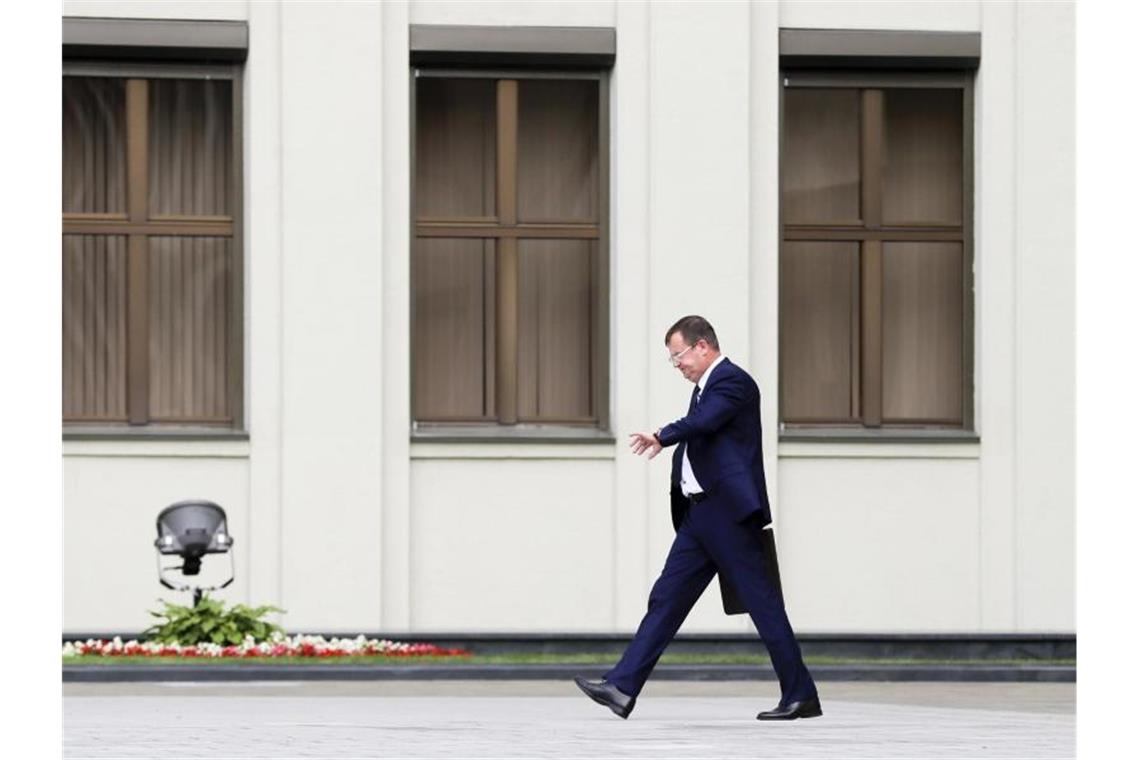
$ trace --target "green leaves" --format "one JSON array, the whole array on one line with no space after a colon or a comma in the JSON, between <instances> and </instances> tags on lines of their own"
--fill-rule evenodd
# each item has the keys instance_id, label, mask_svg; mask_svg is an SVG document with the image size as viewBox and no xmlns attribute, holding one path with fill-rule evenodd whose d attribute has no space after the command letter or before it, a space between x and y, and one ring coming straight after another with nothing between
<instances>
[{"instance_id":1,"label":"green leaves","mask_svg":"<svg viewBox=\"0 0 1140 760\"><path fill-rule=\"evenodd\" d=\"M276 632L285 633L279 625L260 619L269 613L285 611L269 604L252 608L242 604L236 604L227 611L223 602L204 596L195 607L189 607L172 604L163 600L164 609L160 612L149 611L150 615L162 620L142 633L157 642L191 645L209 642L220 645L239 645L248 635L256 642L266 641Z\"/></svg>"}]
</instances>

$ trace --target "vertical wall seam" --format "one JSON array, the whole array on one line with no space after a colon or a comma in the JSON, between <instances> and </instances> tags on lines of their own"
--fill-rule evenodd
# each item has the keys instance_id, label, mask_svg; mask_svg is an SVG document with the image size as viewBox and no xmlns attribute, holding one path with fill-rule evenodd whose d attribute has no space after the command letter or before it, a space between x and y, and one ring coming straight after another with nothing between
<instances>
[{"instance_id":1,"label":"vertical wall seam","mask_svg":"<svg viewBox=\"0 0 1140 760\"><path fill-rule=\"evenodd\" d=\"M746 28L748 57L746 81L747 106L745 143L747 175L746 190L748 197L745 205L747 230L745 262L746 304L746 330L745 345L748 351L748 366L755 377L761 352L752 350L759 333L755 285L753 278L756 272L755 259L759 252L755 207L757 195L755 188L757 174L755 164L757 152L755 148L757 123L755 117L757 102L755 89L758 85L756 74L757 63L756 26L758 17L754 4L750 3L747 8L747 24ZM746 632L751 621L742 615L735 626L740 630ZM769 477L775 477L778 473L770 472Z\"/></svg>"},{"instance_id":2,"label":"vertical wall seam","mask_svg":"<svg viewBox=\"0 0 1140 760\"><path fill-rule=\"evenodd\" d=\"M384 585L385 492L388 469L386 462L387 438L385 423L387 401L391 391L387 372L381 372L379 393L378 458L376 474L376 492L379 497L379 511L377 543L378 549L378 574L377 626L380 631L385 629L384 600ZM383 92L376 94L380 99L380 112L377 138L379 142L380 204L377 222L380 228L378 237L381 261L377 269L376 291L379 296L376 306L377 312L374 316L377 320L382 341L386 326L384 316L387 301L384 297L385 273L384 260L385 238L385 215L390 184L387 170L389 151L386 142L386 124L385 97ZM390 6L386 3L381 6L379 15L380 25L377 35L380 51L378 55L380 70L378 78L383 89L385 81L385 33L387 25L385 20Z\"/></svg>"},{"instance_id":3,"label":"vertical wall seam","mask_svg":"<svg viewBox=\"0 0 1140 760\"><path fill-rule=\"evenodd\" d=\"M643 420L648 417L651 394L651 361L650 346L652 342L652 282L654 238L654 228L651 222L655 202L654 191L654 132L652 128L654 96L654 58L652 29L653 25L653 4L645 3L645 80L646 92L644 116L643 120L647 128L644 152L644 180L646 187L643 223L646 243L643 254L645 273L642 286L644 295L645 325L650 334L642 336L644 377L641 409ZM642 501L642 508L641 581L642 588L647 587L651 572L649 565L649 549L651 542L651 504L653 494L650 467L642 467L642 477L645 497Z\"/></svg>"},{"instance_id":4,"label":"vertical wall seam","mask_svg":"<svg viewBox=\"0 0 1140 760\"><path fill-rule=\"evenodd\" d=\"M399 345L409 356L411 349L411 307L410 274L413 236L410 224L414 206L410 193L412 174L410 125L413 114L411 75L406 52L409 17L408 2L385 3L378 15L381 50L377 62L380 70L379 149L379 178L381 227L378 231L379 259L377 275L378 306L374 316L378 321L379 339L387 345ZM411 401L407 375L384 372L380 366L379 506L379 618L386 630L413 630L414 589L413 568L415 533L413 524L411 460L407 437L410 423Z\"/></svg>"},{"instance_id":5,"label":"vertical wall seam","mask_svg":"<svg viewBox=\"0 0 1140 760\"><path fill-rule=\"evenodd\" d=\"M746 223L745 279L746 287L746 328L745 345L748 351L749 365L754 375L756 371L753 365L756 360L752 352L753 334L756 323L756 310L752 291L753 263L756 235L754 210L753 205L755 200L753 163L755 159L754 141L755 129L754 111L756 100L754 89L755 85L756 50L753 44L754 36L755 11L751 3L746 7L747 21L746 29L748 60L746 80L746 94L747 98L745 144L747 175L745 186L747 197L745 205Z\"/></svg>"},{"instance_id":6,"label":"vertical wall seam","mask_svg":"<svg viewBox=\"0 0 1140 760\"><path fill-rule=\"evenodd\" d=\"M1022 372L1022 323L1019 297L1021 268L1020 230L1023 217L1020 194L1021 169L1023 165L1021 132L1022 128L1023 92L1019 76L1021 65L1020 31L1021 19L1020 4L1013 4L1013 45L1012 80L1014 89L1013 170L1012 197L1014 213L1014 222L1011 236L1013 273L1011 298L1013 310L1014 336L1012 379L1013 392L1011 444L1012 464L1012 525L1013 543L1011 555L1013 580L1012 589L1013 627L1016 632L1021 629L1020 587L1021 543L1020 525L1021 499L1021 463L1019 447L1020 423L1022 417L1021 395L1018 391Z\"/></svg>"},{"instance_id":7,"label":"vertical wall seam","mask_svg":"<svg viewBox=\"0 0 1140 760\"><path fill-rule=\"evenodd\" d=\"M278 183L277 192L278 218L280 222L278 243L279 253L276 270L277 310L277 372L279 381L277 403L278 422L277 427L277 502L274 506L278 513L277 530L277 595L281 607L286 609L285 556L285 544L286 454L285 445L286 413L285 330L286 314L283 306L285 302L286 257L285 194L285 91L284 16L286 4L278 4L276 16L277 120Z\"/></svg>"},{"instance_id":8,"label":"vertical wall seam","mask_svg":"<svg viewBox=\"0 0 1140 760\"><path fill-rule=\"evenodd\" d=\"M973 238L972 287L974 291L974 328L970 338L974 345L973 398L973 410L974 428L980 440L984 432L983 400L986 392L980 381L983 374L983 342L980 338L985 320L982 314L985 302L979 284L983 279L979 276L984 246L979 243L985 225L980 223L985 204L978 202L984 180L980 167L984 154L984 132L978 123L986 117L983 102L987 88L982 79L983 69L979 67L979 71L975 74L973 92L974 103L973 188ZM985 586L986 543L985 539L986 487L987 482L986 449L983 441L979 445L976 503L977 528L976 533L977 556L976 561L976 629L982 631L986 629L987 620ZM981 31L984 41L988 36L986 32L985 11L981 11ZM983 62L985 57L983 41Z\"/></svg>"},{"instance_id":9,"label":"vertical wall seam","mask_svg":"<svg viewBox=\"0 0 1140 760\"><path fill-rule=\"evenodd\" d=\"M617 310L615 297L619 287L617 256L617 229L620 223L615 210L618 193L614 192L616 176L614 156L617 149L617 124L619 115L615 103L620 82L616 81L611 67L607 91L609 119L605 127L609 133L609 154L606 159L609 167L608 207L605 211L609 218L608 233L608 255L607 260L609 289L605 296L609 305L605 328L608 334L608 362L606 375L603 382L610 384L605 395L609 408L604 411L609 420L609 426L617 439L619 395L616 382L618 371L617 355L619 343L615 329ZM612 539L610 578L610 630L616 632L620 622L619 586L621 582L617 554L620 534L619 525L620 494L622 479L619 473L620 468L615 459L612 469L611 533ZM616 33L619 25L618 6L616 2L611 6L612 14L610 22Z\"/></svg>"}]
</instances>

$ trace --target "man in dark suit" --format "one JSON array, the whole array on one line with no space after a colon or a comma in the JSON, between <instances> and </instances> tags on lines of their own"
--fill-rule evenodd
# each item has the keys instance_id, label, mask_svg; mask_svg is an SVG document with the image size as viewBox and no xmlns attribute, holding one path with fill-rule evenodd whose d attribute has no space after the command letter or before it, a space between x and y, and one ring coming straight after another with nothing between
<instances>
[{"instance_id":1,"label":"man in dark suit","mask_svg":"<svg viewBox=\"0 0 1140 760\"><path fill-rule=\"evenodd\" d=\"M726 612L748 611L766 647L780 683L781 698L777 708L756 715L759 720L788 720L822 715L816 685L807 669L785 611L775 564L774 543L764 529L771 521L761 450L760 396L757 384L748 374L721 355L714 329L702 316L685 316L668 329L665 340L671 364L695 385L687 415L653 433L631 434L631 451L653 458L664 448L677 444L672 463L671 497L676 535L663 569L650 594L647 613L619 662L600 680L574 679L584 693L626 719L656 662L714 575L719 573Z\"/></svg>"}]
</instances>

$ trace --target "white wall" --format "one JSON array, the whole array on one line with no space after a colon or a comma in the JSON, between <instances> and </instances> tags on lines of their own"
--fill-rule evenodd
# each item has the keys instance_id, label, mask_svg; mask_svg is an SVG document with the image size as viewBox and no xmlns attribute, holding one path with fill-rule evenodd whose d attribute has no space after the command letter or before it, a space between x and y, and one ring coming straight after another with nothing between
<instances>
[{"instance_id":1,"label":"white wall","mask_svg":"<svg viewBox=\"0 0 1140 760\"><path fill-rule=\"evenodd\" d=\"M410 235L410 153L409 76L407 56L408 6L391 2L383 6L382 116L383 250L389 254L382 256L382 301L383 344L386 354L397 361L382 374L382 397L384 425L380 468L382 484L382 523L381 612L384 629L393 631L406 630L410 627L412 580L410 449L408 431L411 425L410 374L406 369L410 355L410 262L408 254Z\"/></svg>"},{"instance_id":2,"label":"white wall","mask_svg":"<svg viewBox=\"0 0 1140 760\"><path fill-rule=\"evenodd\" d=\"M891 0L877 0L854 3L841 0L822 2L815 0L780 0L779 7L779 23L781 27L792 28L924 30L931 31L979 31L982 7L991 3L953 0L914 2L895 2Z\"/></svg>"},{"instance_id":3,"label":"white wall","mask_svg":"<svg viewBox=\"0 0 1140 760\"><path fill-rule=\"evenodd\" d=\"M976 129L975 164L976 251L975 260L975 385L976 419L981 438L978 511L981 528L978 535L980 575L985 580L980 589L980 625L983 630L998 631L1017 628L1015 599L1017 579L1015 556L1017 474L1015 466L1017 434L1015 409L1017 396L1016 351L1018 327L1014 318L1017 288L1015 219L1017 196L1016 156L1017 128L1015 47L1016 29L1015 7L1009 3L987 3L983 4L982 61L975 90L975 121L985 129Z\"/></svg>"},{"instance_id":4,"label":"white wall","mask_svg":"<svg viewBox=\"0 0 1140 760\"><path fill-rule=\"evenodd\" d=\"M119 18L242 20L249 18L250 6L258 3L250 3L244 0L65 0L63 4L63 16L74 16Z\"/></svg>"},{"instance_id":5,"label":"white wall","mask_svg":"<svg viewBox=\"0 0 1140 760\"><path fill-rule=\"evenodd\" d=\"M1017 625L1025 630L1052 630L1075 625L1075 291L1074 287L1075 125L1074 10L1071 4L1026 3L1017 5L1017 179L1018 197L1016 221L1018 287L1016 296L1017 352L1017 547Z\"/></svg>"},{"instance_id":6,"label":"white wall","mask_svg":"<svg viewBox=\"0 0 1140 760\"><path fill-rule=\"evenodd\" d=\"M245 403L250 439L250 509L255 542L250 548L250 595L256 602L284 606L282 531L283 469L283 354L284 338L282 241L283 237L282 136L282 95L280 58L282 53L281 14L278 4L256 3L250 7L250 48L243 85L247 128L244 133L245 177L245 274L246 376Z\"/></svg>"},{"instance_id":7,"label":"white wall","mask_svg":"<svg viewBox=\"0 0 1140 760\"><path fill-rule=\"evenodd\" d=\"M663 361L662 331L681 313L704 313L717 328L727 354L752 370L762 388L765 451L790 617L800 631L1073 631L1073 589L1073 16L1071 5L993 3L254 3L64 3L64 15L249 19L251 48L245 70L247 442L67 442L65 449L65 629L74 631L142 628L160 590L153 578L153 520L161 506L197 494L225 505L237 540L238 579L226 598L282 605L289 629L420 631L632 631L673 536L666 495L668 456L646 463L625 451L625 435L679 417L690 389ZM408 23L615 26L618 58L611 76L611 389L615 444L410 444L408 438L408 78L406 46ZM976 83L976 413L981 444L777 444L778 36L779 26L982 31L983 55ZM714 583L683 628L687 631L742 631L748 619L724 617Z\"/></svg>"},{"instance_id":8,"label":"white wall","mask_svg":"<svg viewBox=\"0 0 1140 760\"><path fill-rule=\"evenodd\" d=\"M978 562L977 463L975 459L787 457L782 459L779 498L784 504L778 532L778 552L789 615L798 631L835 631L839 620L845 632L950 632L976 629L978 614Z\"/></svg>"},{"instance_id":9,"label":"white wall","mask_svg":"<svg viewBox=\"0 0 1140 760\"><path fill-rule=\"evenodd\" d=\"M157 536L155 521L161 510L177 501L198 498L216 502L226 510L229 531L234 537L235 582L214 596L232 602L247 599L249 578L249 551L252 541L248 499L247 446L242 442L201 446L189 441L175 444L69 442L65 445L64 488L64 629L71 632L140 631L155 622L146 612L160 608L159 598L188 605L191 594L171 591L159 586L157 554L153 544ZM203 560L203 578L220 579L216 572L229 570L228 559L210 555ZM176 558L164 558L163 567L179 564ZM181 577L177 572L168 576L174 581Z\"/></svg>"},{"instance_id":10,"label":"white wall","mask_svg":"<svg viewBox=\"0 0 1140 760\"><path fill-rule=\"evenodd\" d=\"M576 459L562 461L555 467L545 460L444 460L418 460L413 464L412 623L413 630L452 631L599 631L613 628L613 567L616 548L613 541L612 460Z\"/></svg>"},{"instance_id":11,"label":"white wall","mask_svg":"<svg viewBox=\"0 0 1140 760\"><path fill-rule=\"evenodd\" d=\"M409 23L420 24L547 26L614 26L616 13L622 4L606 0L586 2L518 2L511 0L488 0L477 3L466 2L462 0L441 1L437 0L412 0L407 3Z\"/></svg>"},{"instance_id":12,"label":"white wall","mask_svg":"<svg viewBox=\"0 0 1140 760\"><path fill-rule=\"evenodd\" d=\"M611 78L611 283L611 376L613 425L620 454L627 433L642 429L649 419L649 378L656 347L648 311L653 295L649 277L652 250L650 204L653 185L649 171L651 163L649 78L650 14L647 4L619 3L616 8L616 59ZM626 631L639 623L651 574L647 526L651 517L659 517L662 508L659 488L651 488L648 466L630 456L616 456L614 463L614 544L623 548L614 558L615 627Z\"/></svg>"},{"instance_id":13,"label":"white wall","mask_svg":"<svg viewBox=\"0 0 1140 760\"><path fill-rule=\"evenodd\" d=\"M373 629L380 627L381 449L383 425L380 389L384 372L405 370L407 360L389 352L383 342L380 304L382 232L380 141L381 18L379 5L286 3L281 6L281 78L282 286L281 531L283 602L291 627L348 630ZM254 250L254 257L273 254Z\"/></svg>"}]
</instances>

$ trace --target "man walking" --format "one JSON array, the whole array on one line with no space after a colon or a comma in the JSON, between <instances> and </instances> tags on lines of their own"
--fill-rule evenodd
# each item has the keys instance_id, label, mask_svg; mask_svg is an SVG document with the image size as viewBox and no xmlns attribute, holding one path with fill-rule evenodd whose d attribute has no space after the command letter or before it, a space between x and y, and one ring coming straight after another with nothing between
<instances>
[{"instance_id":1,"label":"man walking","mask_svg":"<svg viewBox=\"0 0 1140 760\"><path fill-rule=\"evenodd\" d=\"M761 450L760 395L755 380L721 354L715 331L703 317L692 315L678 320L664 336L671 364L695 385L687 415L655 432L630 435L633 454L647 453L650 459L669 446L677 445L672 461L671 500L676 535L662 571L649 596L648 611L619 662L600 680L573 679L589 697L627 719L655 664L714 575L719 572L726 612L748 612L767 649L780 684L781 698L777 708L757 714L759 720L786 720L820 716L822 712L815 684L806 667L788 619L775 572L774 543L765 544L763 528L771 521Z\"/></svg>"}]
</instances>

